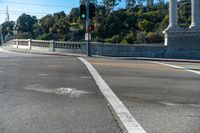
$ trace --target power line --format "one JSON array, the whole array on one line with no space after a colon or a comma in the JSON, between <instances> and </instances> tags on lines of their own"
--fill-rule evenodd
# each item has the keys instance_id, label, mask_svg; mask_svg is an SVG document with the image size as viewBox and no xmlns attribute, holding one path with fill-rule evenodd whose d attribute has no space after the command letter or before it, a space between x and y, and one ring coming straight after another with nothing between
<instances>
[{"instance_id":1,"label":"power line","mask_svg":"<svg viewBox=\"0 0 200 133\"><path fill-rule=\"evenodd\" d=\"M9 10L9 13L24 13L37 14L41 14L45 15L48 14L52 14L50 13L35 12L31 12L23 11ZM1 12L5 12L6 14L6 10L0 10Z\"/></svg>"},{"instance_id":2,"label":"power line","mask_svg":"<svg viewBox=\"0 0 200 133\"><path fill-rule=\"evenodd\" d=\"M11 12L13 13L8 13L15 16L18 16L22 14L23 13ZM37 17L43 17L45 15L37 15ZM0 14L5 14L5 12L0 11Z\"/></svg>"},{"instance_id":3,"label":"power line","mask_svg":"<svg viewBox=\"0 0 200 133\"><path fill-rule=\"evenodd\" d=\"M71 6L55 5L43 4L29 3L16 2L6 1L0 1L0 3L8 3L12 4L25 5L39 6L52 7L60 7L71 8L75 8Z\"/></svg>"}]
</instances>

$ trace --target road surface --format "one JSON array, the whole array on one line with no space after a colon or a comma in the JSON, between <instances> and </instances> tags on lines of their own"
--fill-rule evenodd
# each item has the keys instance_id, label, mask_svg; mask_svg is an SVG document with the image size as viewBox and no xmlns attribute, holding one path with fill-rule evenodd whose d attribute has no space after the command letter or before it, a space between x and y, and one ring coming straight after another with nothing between
<instances>
[{"instance_id":1,"label":"road surface","mask_svg":"<svg viewBox=\"0 0 200 133\"><path fill-rule=\"evenodd\" d=\"M0 52L0 133L120 133L121 131L116 122L103 96L100 92L84 65L76 58L70 57L47 56L26 54L4 53Z\"/></svg>"},{"instance_id":2,"label":"road surface","mask_svg":"<svg viewBox=\"0 0 200 133\"><path fill-rule=\"evenodd\" d=\"M159 62L146 61L124 60L101 59L95 58L90 58L86 60L88 60L97 70L103 78L109 85L115 93L128 109L136 120L137 120L147 133L200 133L200 64L194 63ZM179 66L184 68L180 69L175 68L162 64L164 63ZM193 73L194 70L197 73Z\"/></svg>"}]
</instances>

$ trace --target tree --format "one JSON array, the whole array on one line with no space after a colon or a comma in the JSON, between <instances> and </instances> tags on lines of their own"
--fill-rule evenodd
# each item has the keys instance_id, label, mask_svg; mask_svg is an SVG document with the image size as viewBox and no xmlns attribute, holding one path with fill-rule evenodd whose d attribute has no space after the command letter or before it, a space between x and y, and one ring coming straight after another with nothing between
<instances>
[{"instance_id":1,"label":"tree","mask_svg":"<svg viewBox=\"0 0 200 133\"><path fill-rule=\"evenodd\" d=\"M134 8L135 4L136 4L136 0L126 0L126 8L129 9Z\"/></svg>"},{"instance_id":2,"label":"tree","mask_svg":"<svg viewBox=\"0 0 200 133\"><path fill-rule=\"evenodd\" d=\"M143 31L148 32L152 30L153 30L153 28L154 24L151 22L145 19L143 21L139 22L139 24L138 25L140 30Z\"/></svg>"},{"instance_id":3,"label":"tree","mask_svg":"<svg viewBox=\"0 0 200 133\"><path fill-rule=\"evenodd\" d=\"M122 16L116 13L112 13L112 14L105 18L103 20L98 30L98 32L100 36L100 37L104 38L108 38L121 33L125 28L124 24L121 18L125 17L123 15L125 14L122 14Z\"/></svg>"},{"instance_id":4,"label":"tree","mask_svg":"<svg viewBox=\"0 0 200 133\"><path fill-rule=\"evenodd\" d=\"M3 39L5 39L5 37L8 33L9 34L13 35L13 28L15 24L13 21L7 21L2 24L2 29Z\"/></svg>"},{"instance_id":5,"label":"tree","mask_svg":"<svg viewBox=\"0 0 200 133\"><path fill-rule=\"evenodd\" d=\"M32 33L34 29L33 28L34 26L37 22L37 18L35 16L31 16L24 13L25 14L23 14L18 18L17 23L18 31L21 32L27 32Z\"/></svg>"},{"instance_id":6,"label":"tree","mask_svg":"<svg viewBox=\"0 0 200 133\"><path fill-rule=\"evenodd\" d=\"M120 3L117 3L122 1L120 0L102 0L103 2L103 3L110 12L113 12L115 7L116 6Z\"/></svg>"},{"instance_id":7,"label":"tree","mask_svg":"<svg viewBox=\"0 0 200 133\"><path fill-rule=\"evenodd\" d=\"M67 17L70 23L78 23L80 12L79 13L79 8L73 8L70 12L70 13Z\"/></svg>"},{"instance_id":8,"label":"tree","mask_svg":"<svg viewBox=\"0 0 200 133\"><path fill-rule=\"evenodd\" d=\"M50 33L51 33L54 40L58 40L67 41L69 38L68 34L69 32L69 24L67 18L68 17L62 17L64 18L60 18L57 22L52 25L54 26L50 28Z\"/></svg>"}]
</instances>

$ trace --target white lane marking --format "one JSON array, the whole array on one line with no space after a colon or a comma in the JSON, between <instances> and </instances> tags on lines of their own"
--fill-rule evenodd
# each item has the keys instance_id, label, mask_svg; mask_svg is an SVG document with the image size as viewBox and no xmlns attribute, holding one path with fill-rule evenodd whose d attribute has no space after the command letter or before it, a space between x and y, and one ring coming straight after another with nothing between
<instances>
[{"instance_id":1,"label":"white lane marking","mask_svg":"<svg viewBox=\"0 0 200 133\"><path fill-rule=\"evenodd\" d=\"M55 89L50 89L38 84L34 84L26 87L23 88L26 90L34 91L39 92L54 94L61 95L69 95L71 97L79 97L84 94L89 94L89 92L81 90L79 90L75 88L67 88L63 87Z\"/></svg>"},{"instance_id":2,"label":"white lane marking","mask_svg":"<svg viewBox=\"0 0 200 133\"><path fill-rule=\"evenodd\" d=\"M4 71L0 71L0 73L4 73Z\"/></svg>"},{"instance_id":3,"label":"white lane marking","mask_svg":"<svg viewBox=\"0 0 200 133\"><path fill-rule=\"evenodd\" d=\"M40 76L48 76L48 74L40 74L42 73L38 74Z\"/></svg>"},{"instance_id":4,"label":"white lane marking","mask_svg":"<svg viewBox=\"0 0 200 133\"><path fill-rule=\"evenodd\" d=\"M80 57L79 56L79 60L83 62L84 63L91 74L95 81L102 93L109 103L110 104L113 111L118 118L119 122L120 120L119 124L124 132L133 133L146 133L146 132L135 119L131 114L129 111L116 95L108 85L103 79L97 71L89 62L84 59Z\"/></svg>"},{"instance_id":5,"label":"white lane marking","mask_svg":"<svg viewBox=\"0 0 200 133\"><path fill-rule=\"evenodd\" d=\"M82 76L79 78L84 79L91 79L93 77L86 76Z\"/></svg>"},{"instance_id":6,"label":"white lane marking","mask_svg":"<svg viewBox=\"0 0 200 133\"><path fill-rule=\"evenodd\" d=\"M190 69L179 66L169 64L158 62L153 62L151 63L158 64L171 67L174 68L183 70L194 73L200 75L200 71L190 70Z\"/></svg>"}]
</instances>

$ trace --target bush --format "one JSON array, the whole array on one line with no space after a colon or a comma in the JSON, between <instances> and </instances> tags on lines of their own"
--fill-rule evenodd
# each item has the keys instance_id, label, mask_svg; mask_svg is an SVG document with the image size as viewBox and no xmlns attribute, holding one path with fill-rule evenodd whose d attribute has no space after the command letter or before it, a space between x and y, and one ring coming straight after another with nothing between
<instances>
[{"instance_id":1,"label":"bush","mask_svg":"<svg viewBox=\"0 0 200 133\"><path fill-rule=\"evenodd\" d=\"M163 36L162 36L155 32L150 32L148 33L146 39L147 37L147 42L150 43L159 43L163 41Z\"/></svg>"},{"instance_id":2,"label":"bush","mask_svg":"<svg viewBox=\"0 0 200 133\"><path fill-rule=\"evenodd\" d=\"M123 41L122 40L121 44L134 44L136 42L137 38L137 34L135 33L129 33L131 34L127 34Z\"/></svg>"},{"instance_id":3,"label":"bush","mask_svg":"<svg viewBox=\"0 0 200 133\"><path fill-rule=\"evenodd\" d=\"M146 40L146 36L145 32L137 32L137 38L136 43L146 43L147 41Z\"/></svg>"},{"instance_id":4,"label":"bush","mask_svg":"<svg viewBox=\"0 0 200 133\"><path fill-rule=\"evenodd\" d=\"M120 35L116 35L111 38L106 38L105 41L107 43L120 43L122 41L122 37Z\"/></svg>"}]
</instances>

